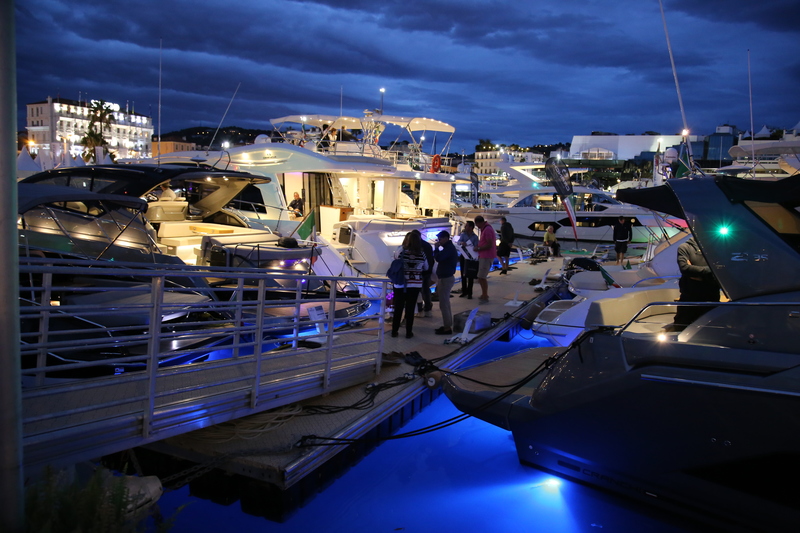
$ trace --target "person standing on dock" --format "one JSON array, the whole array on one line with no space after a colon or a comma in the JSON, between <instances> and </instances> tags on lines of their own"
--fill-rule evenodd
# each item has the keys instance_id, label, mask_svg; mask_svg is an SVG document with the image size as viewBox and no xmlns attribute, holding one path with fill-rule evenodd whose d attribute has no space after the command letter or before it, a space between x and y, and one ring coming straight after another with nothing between
<instances>
[{"instance_id":1,"label":"person standing on dock","mask_svg":"<svg viewBox=\"0 0 800 533\"><path fill-rule=\"evenodd\" d=\"M434 259L437 263L436 276L438 277L437 288L437 292L440 310L442 315L443 323L442 327L435 329L435 334L452 334L453 319L450 300L451 294L450 294L454 284L454 275L456 270L458 259L458 253L454 245L451 241L449 232L442 231L437 234L438 239L434 247Z\"/></svg>"},{"instance_id":2,"label":"person standing on dock","mask_svg":"<svg viewBox=\"0 0 800 533\"><path fill-rule=\"evenodd\" d=\"M613 223L613 237L615 244L616 260L616 264L621 265L624 259L628 244L631 240L632 236L632 230L630 224L626 221L624 216L620 215L617 222Z\"/></svg>"},{"instance_id":3,"label":"person standing on dock","mask_svg":"<svg viewBox=\"0 0 800 533\"><path fill-rule=\"evenodd\" d=\"M423 283L421 291L422 303L423 306L422 311L424 317L432 317L432 309L433 305L431 295L432 278L434 258L432 245L424 239L423 240L419 230L415 229L411 231L414 232L420 237L421 249L425 256L428 266L425 272L423 272Z\"/></svg>"},{"instance_id":4,"label":"person standing on dock","mask_svg":"<svg viewBox=\"0 0 800 533\"><path fill-rule=\"evenodd\" d=\"M396 338L405 313L406 338L413 338L413 326L416 303L423 284L423 272L429 269L421 244L422 240L419 231L413 230L407 234L402 245L395 253L395 258L403 260L403 269L405 280L403 284L394 286L393 304L394 308L391 336Z\"/></svg>"},{"instance_id":5,"label":"person standing on dock","mask_svg":"<svg viewBox=\"0 0 800 533\"><path fill-rule=\"evenodd\" d=\"M482 302L487 302L489 298L488 295L488 275L495 258L497 256L496 233L492 226L487 223L482 215L478 215L475 219L475 224L480 231L479 241L478 246L474 248L478 253L479 267L477 277L482 293L478 299Z\"/></svg>"},{"instance_id":6,"label":"person standing on dock","mask_svg":"<svg viewBox=\"0 0 800 533\"><path fill-rule=\"evenodd\" d=\"M511 246L514 240L514 230L512 225L508 223L506 217L501 217L500 236L500 243L497 249L497 255L501 265L501 270L499 274L507 274L511 251Z\"/></svg>"},{"instance_id":7,"label":"person standing on dock","mask_svg":"<svg viewBox=\"0 0 800 533\"><path fill-rule=\"evenodd\" d=\"M460 261L461 275L461 292L460 297L465 297L472 300L474 280L477 274L478 268L478 261L477 252L474 251L476 246L478 246L478 237L474 231L475 225L473 221L467 221L462 232L459 236L459 245L461 249L461 257Z\"/></svg>"}]
</instances>

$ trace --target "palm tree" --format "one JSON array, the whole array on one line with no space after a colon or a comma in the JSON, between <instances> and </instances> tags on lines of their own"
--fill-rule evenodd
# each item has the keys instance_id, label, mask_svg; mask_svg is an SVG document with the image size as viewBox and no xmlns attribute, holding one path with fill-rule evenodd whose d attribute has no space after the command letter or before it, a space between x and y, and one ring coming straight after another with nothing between
<instances>
[{"instance_id":1,"label":"palm tree","mask_svg":"<svg viewBox=\"0 0 800 533\"><path fill-rule=\"evenodd\" d=\"M84 137L80 140L80 144L84 147L84 151L82 154L84 161L89 162L100 163L96 160L95 153L96 155L95 147L105 147L108 143L100 132L96 131L93 124L90 124L89 128Z\"/></svg>"},{"instance_id":2,"label":"palm tree","mask_svg":"<svg viewBox=\"0 0 800 533\"><path fill-rule=\"evenodd\" d=\"M106 126L110 131L111 124L116 122L115 118L111 109L111 105L103 100L93 100L89 108L90 110L90 130L94 124L100 124L100 134L102 135L105 131Z\"/></svg>"}]
</instances>

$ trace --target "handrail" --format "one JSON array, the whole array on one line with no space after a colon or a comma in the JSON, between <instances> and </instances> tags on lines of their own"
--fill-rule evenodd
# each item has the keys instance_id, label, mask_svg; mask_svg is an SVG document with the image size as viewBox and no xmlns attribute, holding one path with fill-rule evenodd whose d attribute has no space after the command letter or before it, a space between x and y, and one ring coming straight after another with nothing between
<instances>
[{"instance_id":1,"label":"handrail","mask_svg":"<svg viewBox=\"0 0 800 533\"><path fill-rule=\"evenodd\" d=\"M330 278L252 269L66 260L22 257L20 263L21 295L21 334L23 429L26 466L67 464L290 403L374 379L381 365L387 279L375 278L372 283L382 284L381 298L348 297L335 290L342 283L358 283L359 277ZM305 298L304 288L310 281L327 282L331 292L312 300ZM280 294L270 292L274 279L286 286ZM319 316L306 311L310 307L322 308ZM211 278L230 283L208 285Z\"/></svg>"}]
</instances>

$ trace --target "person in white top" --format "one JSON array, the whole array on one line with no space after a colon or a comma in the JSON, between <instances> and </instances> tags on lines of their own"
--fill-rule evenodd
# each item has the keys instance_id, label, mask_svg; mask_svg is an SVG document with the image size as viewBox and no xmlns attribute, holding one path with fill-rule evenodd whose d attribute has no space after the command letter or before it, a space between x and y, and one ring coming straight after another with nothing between
<instances>
[{"instance_id":1,"label":"person in white top","mask_svg":"<svg viewBox=\"0 0 800 533\"><path fill-rule=\"evenodd\" d=\"M169 187L169 183L162 183L161 186L162 191L159 200L162 201L173 201L177 199L176 193Z\"/></svg>"}]
</instances>

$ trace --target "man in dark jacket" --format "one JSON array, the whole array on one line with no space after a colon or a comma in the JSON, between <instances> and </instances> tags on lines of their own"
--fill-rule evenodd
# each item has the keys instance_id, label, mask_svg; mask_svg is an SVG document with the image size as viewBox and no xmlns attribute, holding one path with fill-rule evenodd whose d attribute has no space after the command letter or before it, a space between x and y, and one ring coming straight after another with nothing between
<instances>
[{"instance_id":1,"label":"man in dark jacket","mask_svg":"<svg viewBox=\"0 0 800 533\"><path fill-rule=\"evenodd\" d=\"M423 284L421 292L424 316L427 317L432 317L432 307L431 288L432 284L431 279L431 275L433 271L434 259L432 245L422 237L422 250L428 263L428 270L423 272ZM419 230L414 229L413 231L421 235Z\"/></svg>"},{"instance_id":2,"label":"man in dark jacket","mask_svg":"<svg viewBox=\"0 0 800 533\"><path fill-rule=\"evenodd\" d=\"M679 246L677 253L677 261L682 275L679 281L680 297L679 302L720 302L720 287L694 239L690 238ZM676 313L672 327L665 328L671 331L680 331L713 307L699 306L679 306Z\"/></svg>"},{"instance_id":3,"label":"man in dark jacket","mask_svg":"<svg viewBox=\"0 0 800 533\"><path fill-rule=\"evenodd\" d=\"M438 278L437 285L437 292L440 310L442 314L443 326L435 330L435 334L452 334L453 319L450 300L451 292L454 285L454 276L458 262L458 253L447 231L442 231L437 235L438 239L434 248L434 258L437 263L436 274Z\"/></svg>"},{"instance_id":4,"label":"man in dark jacket","mask_svg":"<svg viewBox=\"0 0 800 533\"><path fill-rule=\"evenodd\" d=\"M512 225L507 221L506 217L501 217L500 236L500 243L497 248L497 255L501 265L501 270L499 274L506 274L509 267L509 262L511 251L511 246L514 240L514 230Z\"/></svg>"},{"instance_id":5,"label":"man in dark jacket","mask_svg":"<svg viewBox=\"0 0 800 533\"><path fill-rule=\"evenodd\" d=\"M613 238L615 243L616 261L616 265L621 265L624 259L628 244L631 240L632 236L632 230L628 221L626 221L624 216L620 215L617 222L613 223Z\"/></svg>"}]
</instances>

